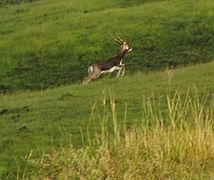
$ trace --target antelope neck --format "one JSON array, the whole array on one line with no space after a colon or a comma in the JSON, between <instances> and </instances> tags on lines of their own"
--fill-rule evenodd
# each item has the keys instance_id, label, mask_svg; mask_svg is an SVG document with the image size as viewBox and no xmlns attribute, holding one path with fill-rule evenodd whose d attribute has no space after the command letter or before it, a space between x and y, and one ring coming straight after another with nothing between
<instances>
[{"instance_id":1,"label":"antelope neck","mask_svg":"<svg viewBox=\"0 0 214 180\"><path fill-rule=\"evenodd\" d=\"M119 51L117 55L116 56L117 58L122 59L124 57L125 53L125 51Z\"/></svg>"}]
</instances>

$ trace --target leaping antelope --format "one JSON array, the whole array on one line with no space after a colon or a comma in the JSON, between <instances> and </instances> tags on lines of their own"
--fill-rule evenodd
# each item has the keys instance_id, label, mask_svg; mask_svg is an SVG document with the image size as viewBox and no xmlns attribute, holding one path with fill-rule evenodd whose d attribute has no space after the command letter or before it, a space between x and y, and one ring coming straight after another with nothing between
<instances>
[{"instance_id":1,"label":"leaping antelope","mask_svg":"<svg viewBox=\"0 0 214 180\"><path fill-rule=\"evenodd\" d=\"M117 35L113 34L112 37L120 46L120 48L117 54L103 62L95 64L90 65L88 69L88 76L84 78L83 83L84 84L89 83L91 80L99 78L102 74L111 73L115 71L116 70L118 71L117 76L118 78L121 74L123 76L125 73L125 64L123 64L123 58L127 52L133 51L132 50L132 48L123 40ZM122 71L123 69L123 73Z\"/></svg>"}]
</instances>

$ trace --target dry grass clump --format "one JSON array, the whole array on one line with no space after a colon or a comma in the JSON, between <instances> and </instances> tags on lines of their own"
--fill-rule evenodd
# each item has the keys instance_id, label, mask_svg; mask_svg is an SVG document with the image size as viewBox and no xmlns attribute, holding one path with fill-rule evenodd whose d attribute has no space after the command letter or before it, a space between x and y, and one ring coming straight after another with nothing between
<instances>
[{"instance_id":1,"label":"dry grass clump","mask_svg":"<svg viewBox=\"0 0 214 180\"><path fill-rule=\"evenodd\" d=\"M49 154L44 154L40 159L33 159L29 156L27 160L30 165L34 167L34 171L30 171L26 173L25 177L47 179L55 178L60 179L116 179L180 179L184 178L191 179L195 179L214 178L214 134L213 127L214 123L213 119L214 109L213 97L201 100L196 97L192 97L188 94L185 98L182 98L177 92L174 97L166 96L167 110L167 115L164 116L161 109L158 109L156 104L149 100L143 102L143 119L150 116L149 123L143 120L141 126L134 126L130 128L125 127L124 124L118 122L116 112L116 105L113 98L111 102L112 118L108 120L106 114L100 121L102 125L101 129L88 145L80 149L76 149L71 146L70 148L65 148L60 151L56 151L52 150ZM110 122L113 128L109 128Z\"/></svg>"}]
</instances>

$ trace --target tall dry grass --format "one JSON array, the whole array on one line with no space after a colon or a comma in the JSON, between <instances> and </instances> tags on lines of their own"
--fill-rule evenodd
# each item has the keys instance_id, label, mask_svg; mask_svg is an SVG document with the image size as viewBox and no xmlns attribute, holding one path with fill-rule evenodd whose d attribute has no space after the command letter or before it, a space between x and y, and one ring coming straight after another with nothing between
<instances>
[{"instance_id":1,"label":"tall dry grass","mask_svg":"<svg viewBox=\"0 0 214 180\"><path fill-rule=\"evenodd\" d=\"M140 125L128 127L126 125L127 110L125 107L124 121L118 119L115 98L111 96L109 104L112 112L107 111L108 105L105 98L103 102L104 110L102 115L99 119L100 129L92 134L88 134L82 139L87 139L85 146L80 149L76 149L71 146L70 148L64 148L59 151L53 150L37 159L33 158L29 155L26 160L31 168L27 170L25 174L19 175L25 178L38 179L107 179L203 179L207 179L214 178L214 133L213 129L214 121L214 104L212 93L204 98L199 98L198 95L193 95L188 91L185 96L177 92L172 96L168 95L160 97L158 101L153 97L144 97L142 104L142 121ZM164 109L163 104L168 105ZM92 114L93 118L97 115Z\"/></svg>"}]
</instances>

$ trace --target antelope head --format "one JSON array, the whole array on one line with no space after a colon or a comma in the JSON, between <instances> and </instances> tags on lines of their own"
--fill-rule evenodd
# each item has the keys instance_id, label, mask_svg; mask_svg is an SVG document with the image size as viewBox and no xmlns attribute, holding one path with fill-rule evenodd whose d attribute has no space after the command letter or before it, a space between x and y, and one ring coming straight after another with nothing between
<instances>
[{"instance_id":1,"label":"antelope head","mask_svg":"<svg viewBox=\"0 0 214 180\"><path fill-rule=\"evenodd\" d=\"M120 52L124 54L128 52L132 51L132 49L128 44L128 43L121 38L121 37L116 34L113 34L111 35L112 37L115 41L116 42L121 46L119 53Z\"/></svg>"}]
</instances>

